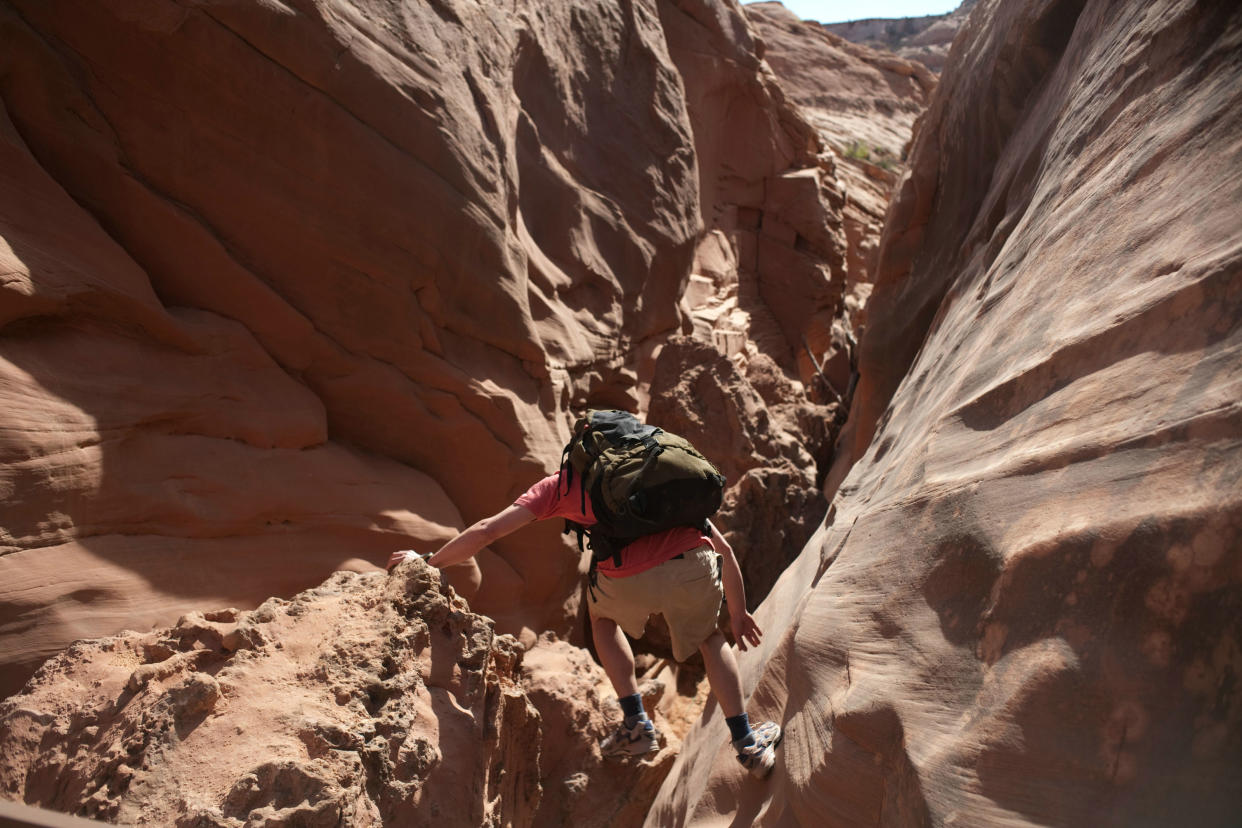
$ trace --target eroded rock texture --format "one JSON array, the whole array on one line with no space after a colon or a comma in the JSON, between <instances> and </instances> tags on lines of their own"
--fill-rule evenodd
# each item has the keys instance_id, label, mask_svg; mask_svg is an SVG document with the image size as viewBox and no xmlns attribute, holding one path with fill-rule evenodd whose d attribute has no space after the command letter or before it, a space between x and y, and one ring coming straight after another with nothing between
<instances>
[{"instance_id":1,"label":"eroded rock texture","mask_svg":"<svg viewBox=\"0 0 1242 828\"><path fill-rule=\"evenodd\" d=\"M313 585L334 568L370 569L395 548L433 549L456 529L503 506L556 463L575 406L644 408L657 348L670 335L693 328L682 290L704 249L733 261L760 326L743 326L735 349L770 356L807 381L831 344L828 332L842 305L844 247L830 189L816 167L814 132L792 111L757 55L738 7L722 2L500 4L302 0L281 3L55 2L16 0L0 4L0 471L0 642L0 693L13 692L41 660L74 639L162 623L196 606L248 606ZM549 524L501 542L455 581L475 607L530 642L540 630L570 631L577 613L579 558Z\"/></svg>"},{"instance_id":2,"label":"eroded rock texture","mask_svg":"<svg viewBox=\"0 0 1242 828\"><path fill-rule=\"evenodd\" d=\"M670 749L645 762L604 764L594 742L606 732L596 688L607 680L583 651L554 641L542 642L538 658L524 662L522 645L476 614L422 562L410 562L393 573L340 573L289 601L274 598L251 612L191 613L170 629L79 643L46 663L22 692L0 704L0 783L7 798L124 824L198 826L354 825L543 825L564 823L574 807L591 826L635 821L673 762Z\"/></svg>"},{"instance_id":3,"label":"eroded rock texture","mask_svg":"<svg viewBox=\"0 0 1242 828\"><path fill-rule=\"evenodd\" d=\"M885 232L849 433L843 437L829 518L758 611L767 633L762 651L742 656L751 717L780 720L788 734L769 783L746 780L722 746L725 727L717 710L692 732L647 821L654 826L716 823L726 814L738 825L1235 825L1242 811L1242 705L1237 682L1242 660L1242 246L1242 11L1230 3L980 0L950 59L918 135Z\"/></svg>"}]
</instances>

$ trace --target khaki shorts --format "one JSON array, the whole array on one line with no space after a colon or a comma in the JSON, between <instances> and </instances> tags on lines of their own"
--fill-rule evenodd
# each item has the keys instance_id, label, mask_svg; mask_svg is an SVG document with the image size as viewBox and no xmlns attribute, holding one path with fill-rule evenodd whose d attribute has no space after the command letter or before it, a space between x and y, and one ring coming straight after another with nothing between
<instances>
[{"instance_id":1,"label":"khaki shorts","mask_svg":"<svg viewBox=\"0 0 1242 828\"><path fill-rule=\"evenodd\" d=\"M675 558L632 576L613 578L599 571L593 599L587 598L590 617L612 619L631 637L637 639L643 635L649 615L661 612L669 627L674 657L678 662L689 658L716 629L723 594L718 555L709 545L684 552L684 557Z\"/></svg>"}]
</instances>

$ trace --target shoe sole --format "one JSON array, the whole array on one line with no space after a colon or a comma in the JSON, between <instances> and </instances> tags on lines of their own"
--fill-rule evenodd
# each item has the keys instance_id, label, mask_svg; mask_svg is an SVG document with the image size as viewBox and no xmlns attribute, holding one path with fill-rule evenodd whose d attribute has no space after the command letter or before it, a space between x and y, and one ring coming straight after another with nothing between
<instances>
[{"instance_id":1,"label":"shoe sole","mask_svg":"<svg viewBox=\"0 0 1242 828\"><path fill-rule=\"evenodd\" d=\"M601 751L602 758L626 758L638 756L645 756L650 754L657 753L660 749L658 744L642 750L624 750L608 752Z\"/></svg>"},{"instance_id":2,"label":"shoe sole","mask_svg":"<svg viewBox=\"0 0 1242 828\"><path fill-rule=\"evenodd\" d=\"M642 747L638 747L638 743L634 743L621 747L614 747L610 749L606 749L601 746L601 755L606 758L623 758L631 756L641 756L658 752L660 749L658 738Z\"/></svg>"}]
</instances>

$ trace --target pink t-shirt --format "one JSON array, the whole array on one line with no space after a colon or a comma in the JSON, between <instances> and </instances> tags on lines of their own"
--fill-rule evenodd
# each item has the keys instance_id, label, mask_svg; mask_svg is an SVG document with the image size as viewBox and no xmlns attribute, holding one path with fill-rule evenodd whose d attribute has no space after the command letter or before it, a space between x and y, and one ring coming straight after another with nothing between
<instances>
[{"instance_id":1,"label":"pink t-shirt","mask_svg":"<svg viewBox=\"0 0 1242 828\"><path fill-rule=\"evenodd\" d=\"M667 531L639 538L622 550L622 565L617 568L611 558L598 563L596 568L612 577L624 577L637 574L688 551L710 544L710 539L699 530L688 527L678 527ZM575 478L567 493L558 474L553 474L536 483L515 501L515 505L522 506L534 514L537 520L560 517L588 526L596 522L590 498L586 497L584 510L580 480Z\"/></svg>"}]
</instances>

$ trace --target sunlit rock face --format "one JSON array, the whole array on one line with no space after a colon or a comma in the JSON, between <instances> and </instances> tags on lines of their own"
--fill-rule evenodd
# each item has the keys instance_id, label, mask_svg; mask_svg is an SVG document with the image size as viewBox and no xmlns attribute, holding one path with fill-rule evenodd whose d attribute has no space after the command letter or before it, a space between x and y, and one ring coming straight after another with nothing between
<instances>
[{"instance_id":1,"label":"sunlit rock face","mask_svg":"<svg viewBox=\"0 0 1242 828\"><path fill-rule=\"evenodd\" d=\"M916 119L922 113L937 79L923 64L901 58L891 52L854 43L837 36L813 21L803 21L776 1L745 5L746 18L756 36L762 40L764 56L790 97L830 145L842 152L855 143L878 159L885 157L899 161Z\"/></svg>"},{"instance_id":2,"label":"sunlit rock face","mask_svg":"<svg viewBox=\"0 0 1242 828\"><path fill-rule=\"evenodd\" d=\"M554 464L567 434L568 407L604 387L631 401L642 349L683 327L678 304L701 226L694 152L680 77L670 60L654 4L525 4L321 2L259 3L48 3L19 1L0 6L1 152L0 415L0 584L5 694L14 690L40 660L75 638L168 621L185 609L223 603L245 605L317 583L334 567L372 568L396 548L432 549L465 523L503 507ZM578 556L548 527L529 531L479 558L484 577L474 603L510 629L567 629L575 614Z\"/></svg>"},{"instance_id":3,"label":"sunlit rock face","mask_svg":"<svg viewBox=\"0 0 1242 828\"><path fill-rule=\"evenodd\" d=\"M761 825L1234 825L1242 811L1242 710L1236 677L1242 668L1242 325L1242 257L1237 228L1242 209L1242 13L1233 4L1173 2L981 2L955 45L914 145L887 222L860 364L861 379L827 490L833 502L824 525L758 610L766 635L762 650L742 657L751 717L777 719L787 732L772 778L764 784L744 777L724 747L724 723L716 710L692 733L647 820L650 825L704 824L728 818Z\"/></svg>"},{"instance_id":4,"label":"sunlit rock face","mask_svg":"<svg viewBox=\"0 0 1242 828\"><path fill-rule=\"evenodd\" d=\"M848 241L843 230L842 210L846 199L833 172L833 157L822 153L821 141L803 113L788 97L763 57L762 42L754 37L739 6L712 0L662 0L660 8L671 56L682 75L700 171L700 203L705 225L683 302L693 322L693 333L742 366L758 353L771 358L803 384L809 397L824 400L828 389L816 387L818 368L842 348L833 331L844 310Z\"/></svg>"}]
</instances>

